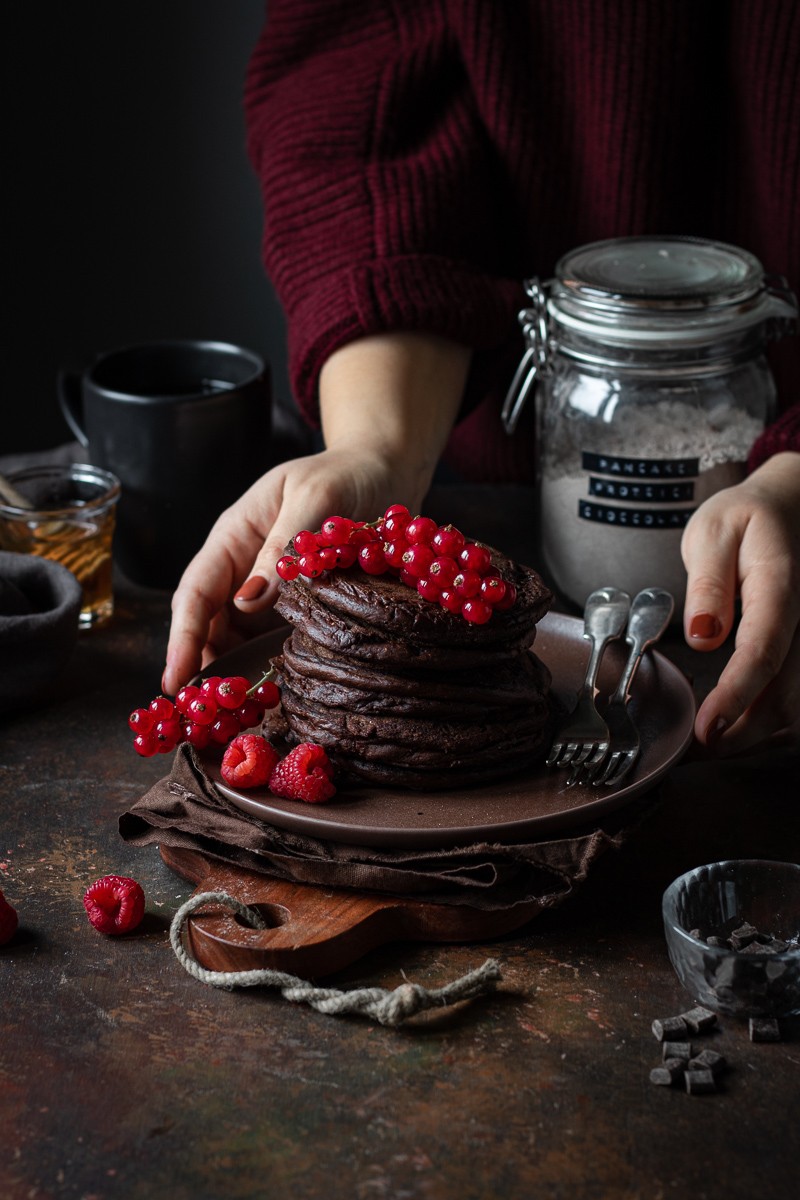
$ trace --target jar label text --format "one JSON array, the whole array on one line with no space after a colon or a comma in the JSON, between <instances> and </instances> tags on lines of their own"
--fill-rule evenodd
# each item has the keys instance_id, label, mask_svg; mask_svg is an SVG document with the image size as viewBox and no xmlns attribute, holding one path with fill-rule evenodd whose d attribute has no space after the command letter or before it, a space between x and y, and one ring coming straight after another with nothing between
<instances>
[{"instance_id":1,"label":"jar label text","mask_svg":"<svg viewBox=\"0 0 800 1200\"><path fill-rule=\"evenodd\" d=\"M687 502L694 499L694 481L662 483L641 482L635 479L602 478L595 476L589 476L589 495L610 500L618 500L631 503L647 503L670 504Z\"/></svg>"},{"instance_id":2,"label":"jar label text","mask_svg":"<svg viewBox=\"0 0 800 1200\"><path fill-rule=\"evenodd\" d=\"M648 459L599 454L585 451L582 454L582 465L584 470L617 477L658 480L678 479L696 477L699 473L699 459Z\"/></svg>"},{"instance_id":3,"label":"jar label text","mask_svg":"<svg viewBox=\"0 0 800 1200\"><path fill-rule=\"evenodd\" d=\"M615 526L654 529L680 529L684 528L695 510L690 508L682 509L638 509L599 504L581 499L578 503L578 515L581 519Z\"/></svg>"}]
</instances>

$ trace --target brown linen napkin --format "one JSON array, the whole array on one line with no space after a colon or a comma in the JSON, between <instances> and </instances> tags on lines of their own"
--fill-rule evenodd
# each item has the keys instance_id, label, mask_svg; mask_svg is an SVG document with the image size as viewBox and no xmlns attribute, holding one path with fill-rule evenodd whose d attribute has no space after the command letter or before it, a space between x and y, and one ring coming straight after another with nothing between
<instances>
[{"instance_id":1,"label":"brown linen napkin","mask_svg":"<svg viewBox=\"0 0 800 1200\"><path fill-rule=\"evenodd\" d=\"M211 858L283 879L301 883L404 895L441 904L464 905L480 909L501 910L533 902L545 909L563 901L585 878L593 862L605 849L620 847L627 833L653 809L652 797L628 806L597 826L574 831L570 836L526 844L473 844L459 848L397 851L325 841L278 829L237 809L217 790L201 768L190 748L184 744L176 751L171 775L160 780L120 818L119 827L123 841L140 846L155 844L196 850Z\"/></svg>"}]
</instances>

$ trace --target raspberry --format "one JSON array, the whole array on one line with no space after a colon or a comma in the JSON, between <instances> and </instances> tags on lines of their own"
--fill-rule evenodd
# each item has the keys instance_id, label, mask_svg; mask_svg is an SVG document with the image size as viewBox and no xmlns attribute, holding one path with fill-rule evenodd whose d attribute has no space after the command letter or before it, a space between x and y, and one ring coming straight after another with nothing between
<instances>
[{"instance_id":1,"label":"raspberry","mask_svg":"<svg viewBox=\"0 0 800 1200\"><path fill-rule=\"evenodd\" d=\"M13 936L18 926L18 918L16 910L8 903L2 891L0 891L0 946L9 942Z\"/></svg>"},{"instance_id":2,"label":"raspberry","mask_svg":"<svg viewBox=\"0 0 800 1200\"><path fill-rule=\"evenodd\" d=\"M255 734L240 734L231 741L224 754L221 766L222 778L228 785L243 788L259 787L267 784L280 756L263 736Z\"/></svg>"},{"instance_id":3,"label":"raspberry","mask_svg":"<svg viewBox=\"0 0 800 1200\"><path fill-rule=\"evenodd\" d=\"M139 925L144 914L145 900L144 893L140 885L134 879L112 875L108 875L96 881L84 894L83 903L89 919L94 928L105 934L118 935L131 931Z\"/></svg>"},{"instance_id":4,"label":"raspberry","mask_svg":"<svg viewBox=\"0 0 800 1200\"><path fill-rule=\"evenodd\" d=\"M301 743L276 764L269 780L269 787L273 794L286 798L301 800L310 803L321 803L331 798L336 790L333 781L333 767L323 747L313 743Z\"/></svg>"}]
</instances>

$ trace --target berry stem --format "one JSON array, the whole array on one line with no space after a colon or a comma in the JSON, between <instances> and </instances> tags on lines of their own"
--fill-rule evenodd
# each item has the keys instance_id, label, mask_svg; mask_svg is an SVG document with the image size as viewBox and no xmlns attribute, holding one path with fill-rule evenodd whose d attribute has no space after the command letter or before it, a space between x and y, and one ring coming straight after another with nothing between
<instances>
[{"instance_id":1,"label":"berry stem","mask_svg":"<svg viewBox=\"0 0 800 1200\"><path fill-rule=\"evenodd\" d=\"M246 693L248 697L253 695L257 690L261 686L266 682L274 681L277 676L277 672L274 666L270 666L263 676L259 679L250 687Z\"/></svg>"}]
</instances>

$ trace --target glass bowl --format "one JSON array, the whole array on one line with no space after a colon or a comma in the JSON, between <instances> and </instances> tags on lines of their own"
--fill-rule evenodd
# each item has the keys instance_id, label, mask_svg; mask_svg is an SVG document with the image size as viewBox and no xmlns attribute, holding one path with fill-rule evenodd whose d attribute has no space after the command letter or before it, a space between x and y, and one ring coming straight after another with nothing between
<instances>
[{"instance_id":1,"label":"glass bowl","mask_svg":"<svg viewBox=\"0 0 800 1200\"><path fill-rule=\"evenodd\" d=\"M675 879L663 894L662 913L670 960L683 986L699 1003L719 1013L740 1017L783 1017L800 1013L800 868L798 864L764 860L729 860L699 867ZM756 928L762 941L746 929L731 941L731 935L748 925ZM723 944L709 944L708 938ZM777 950L769 939L776 940Z\"/></svg>"}]
</instances>

